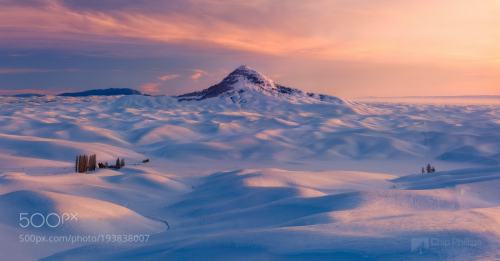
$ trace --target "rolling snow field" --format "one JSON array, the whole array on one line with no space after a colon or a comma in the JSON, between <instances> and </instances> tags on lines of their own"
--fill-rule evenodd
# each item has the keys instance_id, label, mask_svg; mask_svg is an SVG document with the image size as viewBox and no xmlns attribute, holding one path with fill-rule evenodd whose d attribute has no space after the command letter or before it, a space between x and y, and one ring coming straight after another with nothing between
<instances>
[{"instance_id":1,"label":"rolling snow field","mask_svg":"<svg viewBox=\"0 0 500 261\"><path fill-rule=\"evenodd\" d=\"M330 98L294 95L293 99L249 89L213 98L179 101L174 97L131 96L87 97L76 98L51 96L24 98L0 97L0 260L375 260L500 260L500 105L417 104L390 102L356 102ZM124 158L127 165L121 169L101 169L86 174L73 172L75 156L85 154L97 154L97 161L113 163L117 157ZM421 174L421 168L429 162L438 169L436 173ZM63 241L71 236L74 242Z\"/></svg>"}]
</instances>

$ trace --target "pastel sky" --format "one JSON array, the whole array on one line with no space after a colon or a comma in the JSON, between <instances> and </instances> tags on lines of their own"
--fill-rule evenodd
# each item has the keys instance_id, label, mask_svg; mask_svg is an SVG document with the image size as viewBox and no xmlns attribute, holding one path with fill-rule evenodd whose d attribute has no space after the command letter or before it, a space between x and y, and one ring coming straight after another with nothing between
<instances>
[{"instance_id":1,"label":"pastel sky","mask_svg":"<svg viewBox=\"0 0 500 261\"><path fill-rule=\"evenodd\" d=\"M207 0L17 0L0 0L0 94L19 92L33 92L56 93L61 91L116 87L136 88L154 94L178 94L207 87L217 82L238 65L246 64L288 86L345 97L435 95L500 95L500 0L314 0L235 0L231 1Z\"/></svg>"}]
</instances>

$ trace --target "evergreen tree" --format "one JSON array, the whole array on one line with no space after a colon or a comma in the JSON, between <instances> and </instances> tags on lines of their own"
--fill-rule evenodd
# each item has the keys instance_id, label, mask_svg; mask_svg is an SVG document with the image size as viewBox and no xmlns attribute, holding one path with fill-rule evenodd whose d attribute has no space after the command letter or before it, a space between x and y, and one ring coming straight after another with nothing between
<instances>
[{"instance_id":1,"label":"evergreen tree","mask_svg":"<svg viewBox=\"0 0 500 261\"><path fill-rule=\"evenodd\" d=\"M89 161L89 157L86 155L84 155L83 158L83 163L84 161L82 172L86 172L88 171Z\"/></svg>"},{"instance_id":2,"label":"evergreen tree","mask_svg":"<svg viewBox=\"0 0 500 261\"><path fill-rule=\"evenodd\" d=\"M75 165L75 172L79 172L79 156L76 156Z\"/></svg>"},{"instance_id":3,"label":"evergreen tree","mask_svg":"<svg viewBox=\"0 0 500 261\"><path fill-rule=\"evenodd\" d=\"M432 172L432 168L430 164L427 164L426 169L427 173L431 173Z\"/></svg>"},{"instance_id":4,"label":"evergreen tree","mask_svg":"<svg viewBox=\"0 0 500 261\"><path fill-rule=\"evenodd\" d=\"M91 156L90 154L89 165L89 170L91 171L95 171L96 169L96 156L97 155L93 154Z\"/></svg>"},{"instance_id":5,"label":"evergreen tree","mask_svg":"<svg viewBox=\"0 0 500 261\"><path fill-rule=\"evenodd\" d=\"M79 158L78 163L79 161L78 167L78 171L79 173L83 173L85 170L84 171L85 165L85 159L84 155L79 155Z\"/></svg>"},{"instance_id":6,"label":"evergreen tree","mask_svg":"<svg viewBox=\"0 0 500 261\"><path fill-rule=\"evenodd\" d=\"M123 157L120 162L120 167L124 167L125 166L125 162Z\"/></svg>"},{"instance_id":7,"label":"evergreen tree","mask_svg":"<svg viewBox=\"0 0 500 261\"><path fill-rule=\"evenodd\" d=\"M120 160L118 157L115 164L115 167L118 169L120 169Z\"/></svg>"}]
</instances>

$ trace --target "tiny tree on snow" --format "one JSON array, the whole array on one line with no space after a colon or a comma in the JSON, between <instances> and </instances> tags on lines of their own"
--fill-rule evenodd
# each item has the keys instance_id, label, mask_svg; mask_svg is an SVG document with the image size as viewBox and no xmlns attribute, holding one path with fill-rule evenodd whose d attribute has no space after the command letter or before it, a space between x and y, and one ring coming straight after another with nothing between
<instances>
[{"instance_id":1,"label":"tiny tree on snow","mask_svg":"<svg viewBox=\"0 0 500 261\"><path fill-rule=\"evenodd\" d=\"M429 163L425 166L427 167L423 167L421 171L423 173L421 174L428 173L435 173L436 171L435 167L433 166Z\"/></svg>"},{"instance_id":2,"label":"tiny tree on snow","mask_svg":"<svg viewBox=\"0 0 500 261\"><path fill-rule=\"evenodd\" d=\"M75 165L75 172L79 172L79 162L80 156L76 156Z\"/></svg>"},{"instance_id":3,"label":"tiny tree on snow","mask_svg":"<svg viewBox=\"0 0 500 261\"><path fill-rule=\"evenodd\" d=\"M427 174L428 173L432 173L432 166L429 164L427 164L426 169Z\"/></svg>"},{"instance_id":4,"label":"tiny tree on snow","mask_svg":"<svg viewBox=\"0 0 500 261\"><path fill-rule=\"evenodd\" d=\"M88 170L91 171L95 171L96 169L97 162L96 157L96 156L97 155L94 154L90 155L89 159L89 163Z\"/></svg>"},{"instance_id":5,"label":"tiny tree on snow","mask_svg":"<svg viewBox=\"0 0 500 261\"><path fill-rule=\"evenodd\" d=\"M81 173L83 173L87 171L88 167L88 157L87 155L83 155L81 160L80 160L82 164L82 166L80 170Z\"/></svg>"}]
</instances>

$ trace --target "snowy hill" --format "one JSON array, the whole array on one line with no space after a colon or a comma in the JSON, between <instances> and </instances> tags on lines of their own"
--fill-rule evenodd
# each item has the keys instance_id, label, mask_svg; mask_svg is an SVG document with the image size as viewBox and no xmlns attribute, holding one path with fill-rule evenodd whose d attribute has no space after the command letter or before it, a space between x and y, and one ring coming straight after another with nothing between
<instances>
[{"instance_id":1,"label":"snowy hill","mask_svg":"<svg viewBox=\"0 0 500 261\"><path fill-rule=\"evenodd\" d=\"M266 76L247 66L243 65L234 70L219 83L201 91L189 93L178 96L179 101L203 100L217 97L225 99L229 99L234 103L247 103L256 99L271 98L296 102L310 103L313 102L329 102L344 103L340 98L327 95L311 93L306 93L301 90L284 86L275 82Z\"/></svg>"},{"instance_id":2,"label":"snowy hill","mask_svg":"<svg viewBox=\"0 0 500 261\"><path fill-rule=\"evenodd\" d=\"M50 160L72 160L74 153L88 153L98 148L102 155L107 157L119 152L124 155L131 155L135 152L170 159L202 159L281 162L298 162L345 160L406 160L414 162L440 161L450 163L464 163L491 166L499 163L500 145L498 122L500 106L442 106L436 105L337 103L316 101L312 103L290 102L288 96L282 97L266 96L260 93L259 99L243 104L220 101L224 96L189 102L178 102L174 97L162 96L157 97L134 95L127 96L55 97L51 96L27 98L1 97L3 119L0 131L1 150L9 150L11 155L32 156ZM82 141L86 143L87 150L81 146ZM18 146L27 148L17 151Z\"/></svg>"},{"instance_id":3,"label":"snowy hill","mask_svg":"<svg viewBox=\"0 0 500 261\"><path fill-rule=\"evenodd\" d=\"M171 260L440 260L496 260L500 243L500 161L500 105L435 105L400 103L356 103L333 98L329 100L294 89L286 89L247 67L240 67L220 83L204 91L181 97L130 95L120 96L67 97L57 96L31 97L0 97L0 241L0 260ZM19 237L26 234L39 236L98 235L149 235L149 241L127 243L99 242L19 242ZM19 227L19 213L38 214L76 212L81 219L56 228ZM74 174L75 155L96 153L98 161L112 162L118 156L128 162L123 169L102 169L86 174ZM437 167L437 173L420 174L421 167L428 162Z\"/></svg>"}]
</instances>

